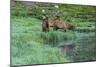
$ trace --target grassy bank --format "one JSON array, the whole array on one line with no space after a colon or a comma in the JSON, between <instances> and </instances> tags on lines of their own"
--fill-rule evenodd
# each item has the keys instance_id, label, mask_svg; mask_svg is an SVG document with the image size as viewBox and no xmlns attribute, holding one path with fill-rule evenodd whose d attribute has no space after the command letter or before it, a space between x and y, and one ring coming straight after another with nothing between
<instances>
[{"instance_id":1,"label":"grassy bank","mask_svg":"<svg viewBox=\"0 0 100 67\"><path fill-rule=\"evenodd\" d=\"M46 32L42 32L42 26L41 28L42 21L38 19L31 17L17 17L13 16L15 17L11 17L11 23L12 29L11 27L12 32L11 30L12 36L11 34L12 38L12 64L14 65L18 65L35 64L41 64L58 63L69 62L78 61L82 61L95 60L95 48L96 50L95 43L95 34L94 30L93 32L86 32L82 31L84 32L72 31L68 30L67 32L57 31L52 31L45 33ZM62 44L66 44L67 43L74 43L76 46L74 50L76 53L77 51L77 55L67 56L63 55L63 54L58 47L58 46ZM83 26L82 24L84 23L80 24Z\"/></svg>"}]
</instances>

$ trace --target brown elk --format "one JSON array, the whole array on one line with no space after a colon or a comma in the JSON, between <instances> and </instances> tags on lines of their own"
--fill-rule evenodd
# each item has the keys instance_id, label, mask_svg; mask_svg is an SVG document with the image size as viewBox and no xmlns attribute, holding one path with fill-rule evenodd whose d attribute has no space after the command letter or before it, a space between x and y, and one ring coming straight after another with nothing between
<instances>
[{"instance_id":1,"label":"brown elk","mask_svg":"<svg viewBox=\"0 0 100 67\"><path fill-rule=\"evenodd\" d=\"M54 22L54 30L63 29L66 33L67 27L68 29L68 24L62 21L61 20L59 16L58 15Z\"/></svg>"},{"instance_id":2,"label":"brown elk","mask_svg":"<svg viewBox=\"0 0 100 67\"><path fill-rule=\"evenodd\" d=\"M54 28L55 30L62 29L66 32L66 30L75 30L75 29L77 25L75 22L75 21L71 23L65 22L61 20L59 16L58 15L54 22Z\"/></svg>"},{"instance_id":3,"label":"brown elk","mask_svg":"<svg viewBox=\"0 0 100 67\"><path fill-rule=\"evenodd\" d=\"M45 32L49 32L51 26L52 28L53 26L54 30L62 29L66 32L67 29L72 30L74 30L76 28L76 24L70 24L65 22L61 20L59 16L57 16L57 18L53 21L49 20L48 17L45 17L43 20L42 26L42 30Z\"/></svg>"},{"instance_id":4,"label":"brown elk","mask_svg":"<svg viewBox=\"0 0 100 67\"><path fill-rule=\"evenodd\" d=\"M49 32L50 28L53 27L54 27L54 22L52 21L46 16L47 17L43 18L42 29L43 32Z\"/></svg>"},{"instance_id":5,"label":"brown elk","mask_svg":"<svg viewBox=\"0 0 100 67\"><path fill-rule=\"evenodd\" d=\"M44 17L46 18L43 18L42 27L42 31L44 32L48 32L49 30L49 21L48 17Z\"/></svg>"}]
</instances>

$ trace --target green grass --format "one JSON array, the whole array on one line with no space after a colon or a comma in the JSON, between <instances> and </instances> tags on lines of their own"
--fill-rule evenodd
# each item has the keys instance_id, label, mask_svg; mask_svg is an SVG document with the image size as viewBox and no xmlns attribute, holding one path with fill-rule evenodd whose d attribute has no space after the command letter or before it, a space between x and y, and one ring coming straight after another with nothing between
<instances>
[{"instance_id":1,"label":"green grass","mask_svg":"<svg viewBox=\"0 0 100 67\"><path fill-rule=\"evenodd\" d=\"M73 56L73 60L76 61L95 61L96 59L96 37L94 32L94 34L92 33L93 34L89 33L85 35L80 34L82 35L80 36L82 37L78 38L76 45L77 44L76 48L75 49L76 53L77 51L77 56ZM89 34L89 35L88 36L88 34Z\"/></svg>"},{"instance_id":2,"label":"green grass","mask_svg":"<svg viewBox=\"0 0 100 67\"><path fill-rule=\"evenodd\" d=\"M40 20L33 18L21 18L13 17L15 18L11 19L12 23L12 64L15 65L19 65L34 64L39 64L54 63L61 63L66 61L64 55L62 55L62 54L59 50L58 48L53 48L45 46L46 42L45 44L44 39L45 35L47 39L49 33L47 34L46 34L43 32L41 32L41 25L40 27L41 23L40 23L41 21ZM41 36L44 35L43 37ZM68 59L67 61L69 61Z\"/></svg>"},{"instance_id":3,"label":"green grass","mask_svg":"<svg viewBox=\"0 0 100 67\"><path fill-rule=\"evenodd\" d=\"M79 61L84 61L84 57L87 60L95 60L95 33L94 31L92 32L84 32L84 31L80 33L76 31L73 32L73 31L68 30L67 32L57 31L52 31L45 33L47 32L42 32L42 26L41 28L42 21L38 19L31 17L18 17L15 16L11 17L12 32L11 30L12 36L12 65L18 65L35 64L41 64L58 63L68 62ZM69 42L74 43L75 43L76 46L75 51L79 53L78 54L77 57L73 55L74 56L67 56L63 55L63 54L58 47L61 44L71 43ZM90 53L90 55L85 54L87 53ZM87 39L84 39L85 37ZM92 37L93 35L94 37ZM83 39L81 39L82 37ZM91 38L91 42L90 40Z\"/></svg>"},{"instance_id":4,"label":"green grass","mask_svg":"<svg viewBox=\"0 0 100 67\"><path fill-rule=\"evenodd\" d=\"M39 64L59 63L68 62L85 61L95 61L96 59L96 44L95 39L96 39L95 35L96 29L95 30L96 14L96 7L94 6L80 5L64 4L55 4L59 6L60 7L56 9L54 6L54 4L48 4L49 5L45 6L47 4L38 3L33 3L38 7L35 7L31 5L31 9L28 9L25 5L18 1L16 4L17 5L11 6L11 35L12 57L12 65L16 65ZM72 22L76 22L77 24L77 28L73 31L67 30L67 32L58 31L54 31L52 30L49 32L42 32L42 16L44 16L44 14L48 15L50 19L54 20L56 16L56 15L60 15L62 20L63 20L70 23ZM69 54L65 55L61 49L59 46L64 45L69 45L67 44L71 44L75 45L75 48L72 50L74 51L71 55ZM43 13L42 11L44 8L45 12Z\"/></svg>"}]
</instances>

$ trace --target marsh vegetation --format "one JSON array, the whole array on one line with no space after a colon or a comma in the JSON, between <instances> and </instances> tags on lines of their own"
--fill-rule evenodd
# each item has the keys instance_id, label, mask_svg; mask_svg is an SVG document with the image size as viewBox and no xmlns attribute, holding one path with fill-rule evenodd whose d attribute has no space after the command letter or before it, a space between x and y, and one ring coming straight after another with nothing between
<instances>
[{"instance_id":1,"label":"marsh vegetation","mask_svg":"<svg viewBox=\"0 0 100 67\"><path fill-rule=\"evenodd\" d=\"M12 61L12 65L19 65L36 64L46 64L57 63L72 62L89 61L95 61L96 59L96 36L95 32L96 32L95 26L96 22L95 15L95 6L88 6L74 5L56 4L57 5L60 7L56 9L53 7L55 4L50 4L46 7L43 6L43 3L38 3L36 4L38 8L34 7L32 9L28 10L28 9L24 7L24 5L19 2L18 3L16 7L16 5L12 7L11 8L11 37ZM75 16L75 22L77 23L77 27L75 31L69 30L68 30L65 32L64 32L60 30L56 31L52 30L48 32L43 32L42 29L42 16L44 15L42 11L43 8L46 12L44 13L46 14L52 19L53 19L55 15L55 11L60 11L57 13L61 12L61 18L64 20L69 22L70 24L72 21L72 16ZM64 50L68 49L70 50L68 54L68 52L66 53L63 49L62 51L63 46L66 46L66 45L70 45L71 46L67 46L68 47ZM31 16L30 14L31 12Z\"/></svg>"}]
</instances>

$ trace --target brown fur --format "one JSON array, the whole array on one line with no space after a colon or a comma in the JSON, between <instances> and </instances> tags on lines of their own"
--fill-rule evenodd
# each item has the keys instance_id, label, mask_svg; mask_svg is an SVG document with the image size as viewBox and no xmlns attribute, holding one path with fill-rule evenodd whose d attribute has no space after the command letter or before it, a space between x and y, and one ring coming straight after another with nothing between
<instances>
[{"instance_id":1,"label":"brown fur","mask_svg":"<svg viewBox=\"0 0 100 67\"><path fill-rule=\"evenodd\" d=\"M77 25L75 24L77 23L72 23L68 24L68 29L71 30L75 30Z\"/></svg>"},{"instance_id":2,"label":"brown fur","mask_svg":"<svg viewBox=\"0 0 100 67\"><path fill-rule=\"evenodd\" d=\"M54 23L54 28L55 30L62 29L66 32L67 28L68 28L68 24L58 19L56 19Z\"/></svg>"},{"instance_id":3,"label":"brown fur","mask_svg":"<svg viewBox=\"0 0 100 67\"><path fill-rule=\"evenodd\" d=\"M48 32L49 30L49 23L48 18L44 18L46 19L43 19L42 26L42 31L44 32Z\"/></svg>"},{"instance_id":4,"label":"brown fur","mask_svg":"<svg viewBox=\"0 0 100 67\"><path fill-rule=\"evenodd\" d=\"M52 21L47 18L45 18L44 20L43 18L42 28L43 32L49 32L50 28L53 27L55 31L56 30L61 29L65 31L65 33L67 29L71 30L75 30L76 26L76 24L75 23L71 24L70 22L70 24L62 21L58 18L56 20Z\"/></svg>"}]
</instances>

